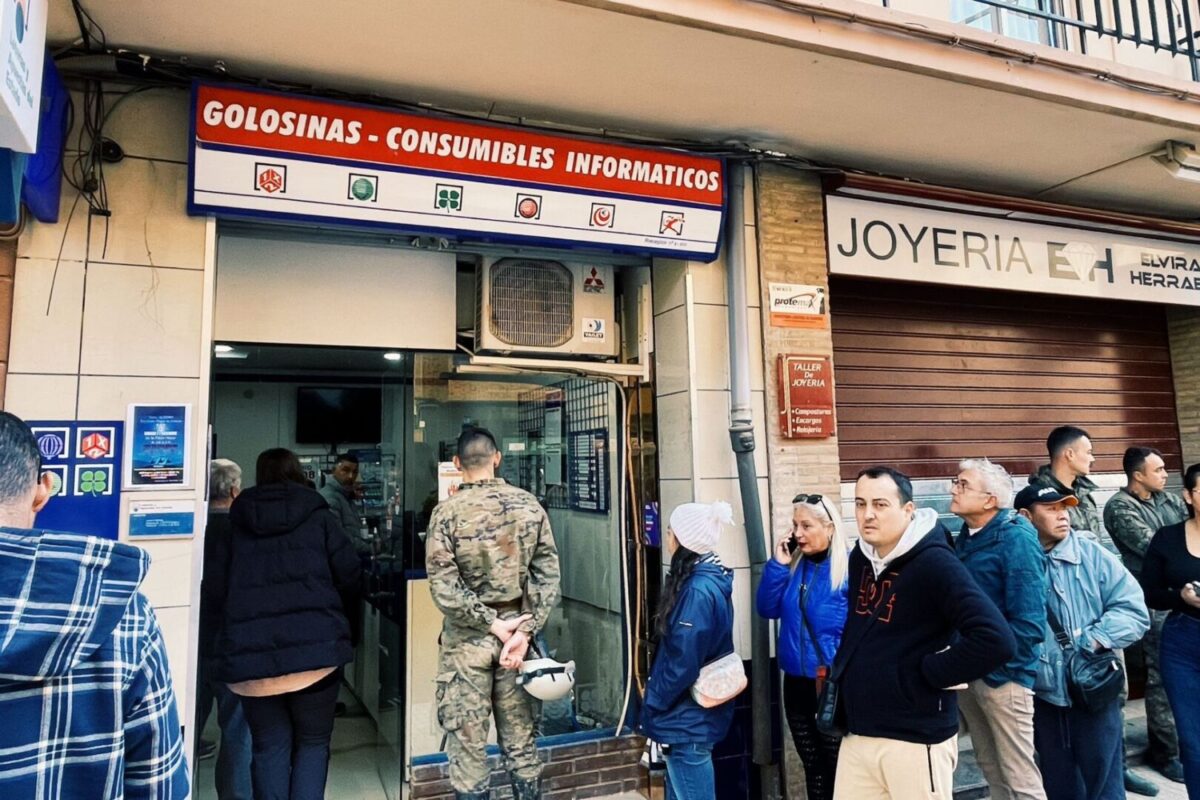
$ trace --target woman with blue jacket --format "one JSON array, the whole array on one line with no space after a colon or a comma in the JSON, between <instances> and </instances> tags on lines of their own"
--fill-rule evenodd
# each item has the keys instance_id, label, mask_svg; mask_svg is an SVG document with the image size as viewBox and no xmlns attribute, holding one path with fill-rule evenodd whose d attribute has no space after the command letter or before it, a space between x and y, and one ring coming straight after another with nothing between
<instances>
[{"instance_id":1,"label":"woman with blue jacket","mask_svg":"<svg viewBox=\"0 0 1200 800\"><path fill-rule=\"evenodd\" d=\"M769 619L780 619L778 655L784 678L783 698L787 722L804 767L809 800L832 800L840 739L819 734L815 721L819 684L827 675L839 645L847 613L848 546L837 515L822 495L800 495L793 499L793 522L790 532L777 543L773 557L766 566L756 598L757 613Z\"/></svg>"},{"instance_id":2,"label":"woman with blue jacket","mask_svg":"<svg viewBox=\"0 0 1200 800\"><path fill-rule=\"evenodd\" d=\"M719 501L709 504L691 503L678 506L672 513L664 544L671 555L670 571L663 588L656 620L657 643L643 702L641 731L662 746L667 766L667 800L716 800L712 759L713 746L724 739L731 724L734 710L732 702L705 709L693 699L691 690L703 666L734 652L733 640L732 571L722 566L714 551L723 526L733 523L730 504Z\"/></svg>"}]
</instances>

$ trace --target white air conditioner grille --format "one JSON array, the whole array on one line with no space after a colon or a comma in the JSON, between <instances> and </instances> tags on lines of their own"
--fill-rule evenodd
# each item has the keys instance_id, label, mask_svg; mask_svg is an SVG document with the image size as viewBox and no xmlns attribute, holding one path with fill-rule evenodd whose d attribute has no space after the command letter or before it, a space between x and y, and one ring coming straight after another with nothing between
<instances>
[{"instance_id":1,"label":"white air conditioner grille","mask_svg":"<svg viewBox=\"0 0 1200 800\"><path fill-rule=\"evenodd\" d=\"M550 261L510 258L498 261L491 269L489 292L491 333L505 344L522 347L559 347L571 340L574 332L574 291L571 271L560 263Z\"/></svg>"}]
</instances>

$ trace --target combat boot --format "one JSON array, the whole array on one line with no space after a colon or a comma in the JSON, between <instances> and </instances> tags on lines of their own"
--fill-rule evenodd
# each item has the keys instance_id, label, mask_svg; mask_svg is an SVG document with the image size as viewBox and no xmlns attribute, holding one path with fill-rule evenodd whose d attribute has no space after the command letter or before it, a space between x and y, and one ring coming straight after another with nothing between
<instances>
[{"instance_id":1,"label":"combat boot","mask_svg":"<svg viewBox=\"0 0 1200 800\"><path fill-rule=\"evenodd\" d=\"M513 790L513 800L541 800L540 780L528 781L522 780L513 776L511 781Z\"/></svg>"}]
</instances>

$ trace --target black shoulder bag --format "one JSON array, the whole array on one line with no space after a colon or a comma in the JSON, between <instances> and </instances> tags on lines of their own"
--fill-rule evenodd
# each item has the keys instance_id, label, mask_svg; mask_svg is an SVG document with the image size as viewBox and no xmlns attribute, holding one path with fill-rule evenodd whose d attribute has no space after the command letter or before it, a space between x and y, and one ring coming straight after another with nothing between
<instances>
[{"instance_id":1,"label":"black shoulder bag","mask_svg":"<svg viewBox=\"0 0 1200 800\"><path fill-rule=\"evenodd\" d=\"M855 640L848 645L844 641L839 649L840 662L825 681L818 698L815 719L819 733L829 737L843 737L848 733L845 713L840 702L839 680L855 651L890 600L891 596L895 593L894 589L887 597L882 597Z\"/></svg>"},{"instance_id":2,"label":"black shoulder bag","mask_svg":"<svg viewBox=\"0 0 1200 800\"><path fill-rule=\"evenodd\" d=\"M1125 683L1124 665L1117 653L1111 650L1096 652L1080 648L1065 631L1050 603L1047 603L1047 617L1055 638L1063 651L1068 692L1071 700L1093 712L1099 711L1109 705L1120 695Z\"/></svg>"}]
</instances>

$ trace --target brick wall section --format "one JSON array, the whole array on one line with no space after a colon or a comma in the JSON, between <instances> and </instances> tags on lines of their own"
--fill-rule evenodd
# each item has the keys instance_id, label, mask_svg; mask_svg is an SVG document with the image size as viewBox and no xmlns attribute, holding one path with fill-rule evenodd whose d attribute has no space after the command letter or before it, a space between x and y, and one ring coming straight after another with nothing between
<instances>
[{"instance_id":1,"label":"brick wall section","mask_svg":"<svg viewBox=\"0 0 1200 800\"><path fill-rule=\"evenodd\" d=\"M1176 407L1184 464L1189 465L1200 461L1200 309L1178 307L1168 309L1168 328L1173 376L1176 394Z\"/></svg>"},{"instance_id":2,"label":"brick wall section","mask_svg":"<svg viewBox=\"0 0 1200 800\"><path fill-rule=\"evenodd\" d=\"M10 336L13 306L13 297L17 244L16 240L0 240L0 399L4 396L5 379L7 374Z\"/></svg>"},{"instance_id":3,"label":"brick wall section","mask_svg":"<svg viewBox=\"0 0 1200 800\"><path fill-rule=\"evenodd\" d=\"M780 433L777 359L781 353L833 357L832 337L828 327L814 330L772 327L769 320L769 282L824 286L828 292L828 279L823 195L818 178L810 174L766 164L756 171L759 267L762 298L768 459L770 474L770 515L772 532L784 529L791 523L791 498L800 491L823 494L836 502L840 495L838 440L784 440ZM803 774L785 729L784 762L788 797L804 799Z\"/></svg>"},{"instance_id":4,"label":"brick wall section","mask_svg":"<svg viewBox=\"0 0 1200 800\"><path fill-rule=\"evenodd\" d=\"M542 781L542 797L546 800L580 800L627 792L646 791L648 773L638 764L646 743L642 737L625 736L582 743L540 748L540 754L545 766ZM453 790L448 779L448 764L443 763L416 767L412 773L411 797L415 800L453 800ZM499 766L499 757L493 756L492 761L492 800L503 800L512 796L508 776Z\"/></svg>"}]
</instances>

